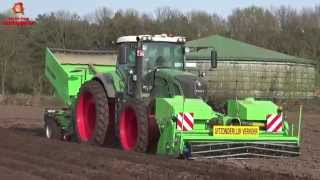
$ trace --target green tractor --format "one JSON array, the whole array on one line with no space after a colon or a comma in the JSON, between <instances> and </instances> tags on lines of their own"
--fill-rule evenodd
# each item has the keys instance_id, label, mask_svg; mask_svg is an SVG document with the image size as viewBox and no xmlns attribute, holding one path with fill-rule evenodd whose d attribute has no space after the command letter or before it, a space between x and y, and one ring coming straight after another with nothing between
<instances>
[{"instance_id":1,"label":"green tractor","mask_svg":"<svg viewBox=\"0 0 320 180\"><path fill-rule=\"evenodd\" d=\"M295 156L299 155L301 115L297 127L292 124L289 124L280 108L272 102L248 98L241 100L227 100L227 110L223 113L215 111L207 102L208 87L203 78L203 72L196 75L185 70L189 67L186 57L186 53L195 53L200 50L206 49L211 60L211 68L217 68L217 54L213 47L185 47L185 37L171 37L163 35L144 35L120 37L117 41L119 51L94 51L55 49L46 49L46 57L45 74L55 89L57 95L61 97L66 105L66 108L58 109L47 109L45 113L45 129L47 138L52 139L75 140L79 142L111 147L120 146L123 150L174 156L190 159L207 158L238 158Z\"/></svg>"}]
</instances>

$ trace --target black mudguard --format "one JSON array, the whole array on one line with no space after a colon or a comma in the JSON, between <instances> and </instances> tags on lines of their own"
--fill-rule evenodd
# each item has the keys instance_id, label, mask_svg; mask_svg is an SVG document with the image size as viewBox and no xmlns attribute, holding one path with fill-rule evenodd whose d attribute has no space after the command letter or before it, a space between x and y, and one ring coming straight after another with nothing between
<instances>
[{"instance_id":1,"label":"black mudguard","mask_svg":"<svg viewBox=\"0 0 320 180\"><path fill-rule=\"evenodd\" d=\"M116 96L116 91L114 86L114 82L112 76L109 74L102 74L98 73L93 79L94 79L100 82L103 86L107 94L108 98L115 98Z\"/></svg>"}]
</instances>

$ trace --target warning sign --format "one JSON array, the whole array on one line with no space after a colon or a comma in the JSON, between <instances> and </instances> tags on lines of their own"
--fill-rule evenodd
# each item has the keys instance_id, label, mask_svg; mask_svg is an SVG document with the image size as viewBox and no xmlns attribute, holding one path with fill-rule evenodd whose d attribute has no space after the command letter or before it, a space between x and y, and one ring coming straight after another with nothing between
<instances>
[{"instance_id":1,"label":"warning sign","mask_svg":"<svg viewBox=\"0 0 320 180\"><path fill-rule=\"evenodd\" d=\"M257 126L214 126L213 129L213 135L216 137L237 137L246 137L244 138L253 137L258 137L259 135L259 127Z\"/></svg>"}]
</instances>

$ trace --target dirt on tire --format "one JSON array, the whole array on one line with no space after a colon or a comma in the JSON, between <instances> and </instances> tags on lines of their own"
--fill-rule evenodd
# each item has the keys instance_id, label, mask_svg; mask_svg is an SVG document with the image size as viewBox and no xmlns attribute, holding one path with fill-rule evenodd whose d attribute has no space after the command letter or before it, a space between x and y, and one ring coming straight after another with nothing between
<instances>
[{"instance_id":1,"label":"dirt on tire","mask_svg":"<svg viewBox=\"0 0 320 180\"><path fill-rule=\"evenodd\" d=\"M128 131L123 129L126 129L120 126L125 124L127 123L121 121L127 121L126 118L127 114L125 114L129 111L132 111L131 117L128 118L134 118L135 119L130 119L130 121L134 121L137 123L134 125L130 124L134 127L130 127L136 130L136 134L135 141L136 141L131 150L138 152L147 152L148 148L148 138L149 140L148 134L149 136L148 127L148 111L147 113L148 106L142 101L135 100L131 100L126 103L123 106L120 111L120 119L118 130L119 128L119 136L120 138L122 133L120 131ZM130 136L130 133L129 135L126 136Z\"/></svg>"},{"instance_id":2,"label":"dirt on tire","mask_svg":"<svg viewBox=\"0 0 320 180\"><path fill-rule=\"evenodd\" d=\"M78 94L78 98L76 104L76 110L75 114L76 122L78 122L78 118L89 118L84 116L90 110L84 108L83 106L89 103L83 94L88 94L92 97L94 109L95 117L93 118L95 122L94 123L94 130L88 140L82 140L80 134L78 130L78 123L75 123L75 129L77 136L78 142L90 142L91 144L104 145L108 144L112 146L113 142L107 141L108 137L114 137L114 134L112 126L114 124L109 116L109 105L107 96L103 87L98 81L92 80L82 85ZM79 113L78 115L79 105L82 112L79 116Z\"/></svg>"},{"instance_id":3,"label":"dirt on tire","mask_svg":"<svg viewBox=\"0 0 320 180\"><path fill-rule=\"evenodd\" d=\"M92 146L85 144L81 144L59 141L45 139L43 128L43 108L19 106L0 106L0 134L1 138L0 149L0 179L32 179L36 180L45 179L134 179L216 179L279 179L283 180L290 179L319 179L320 175L320 143L319 139L320 131L320 124L319 117L320 113L316 112L305 112L303 132L303 140L301 150L301 156L297 158L281 159L263 159L241 160L217 160L195 161L180 160L165 156L160 156L130 152L126 152L116 149L112 149Z\"/></svg>"}]
</instances>

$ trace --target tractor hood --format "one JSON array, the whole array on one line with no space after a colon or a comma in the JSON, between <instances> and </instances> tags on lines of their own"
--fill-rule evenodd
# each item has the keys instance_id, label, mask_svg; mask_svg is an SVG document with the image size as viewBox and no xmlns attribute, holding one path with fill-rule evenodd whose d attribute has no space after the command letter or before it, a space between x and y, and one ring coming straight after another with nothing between
<instances>
[{"instance_id":1,"label":"tractor hood","mask_svg":"<svg viewBox=\"0 0 320 180\"><path fill-rule=\"evenodd\" d=\"M171 79L173 83L175 83L179 88L180 86L181 95L187 98L200 98L206 100L207 98L207 85L206 81L191 73L190 72L173 70L171 70L163 69L159 71L159 73L164 75Z\"/></svg>"},{"instance_id":2,"label":"tractor hood","mask_svg":"<svg viewBox=\"0 0 320 180\"><path fill-rule=\"evenodd\" d=\"M196 120L200 120L204 122L207 120L217 117L217 113L213 111L211 107L202 100L200 99L189 99L185 98L182 96L176 96L172 98L157 98L156 101L156 118L159 120L171 119L172 117L176 117L178 113L183 112L188 112L193 113Z\"/></svg>"}]
</instances>

